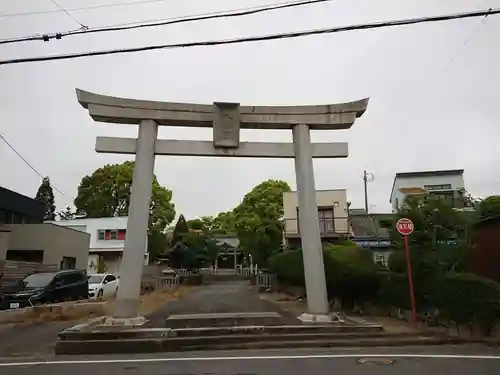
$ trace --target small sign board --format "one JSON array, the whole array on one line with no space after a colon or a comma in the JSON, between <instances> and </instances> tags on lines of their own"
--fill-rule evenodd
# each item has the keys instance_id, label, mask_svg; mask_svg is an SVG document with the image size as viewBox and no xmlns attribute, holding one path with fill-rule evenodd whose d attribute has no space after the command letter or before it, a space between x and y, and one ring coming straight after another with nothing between
<instances>
[{"instance_id":1,"label":"small sign board","mask_svg":"<svg viewBox=\"0 0 500 375\"><path fill-rule=\"evenodd\" d=\"M238 148L239 144L240 130L240 118L239 103L214 102L213 139L215 149L216 148Z\"/></svg>"},{"instance_id":2,"label":"small sign board","mask_svg":"<svg viewBox=\"0 0 500 375\"><path fill-rule=\"evenodd\" d=\"M405 218L402 218L397 221L396 226L397 231L402 235L406 236L410 235L413 231L414 230L414 226L413 222L409 219Z\"/></svg>"}]
</instances>

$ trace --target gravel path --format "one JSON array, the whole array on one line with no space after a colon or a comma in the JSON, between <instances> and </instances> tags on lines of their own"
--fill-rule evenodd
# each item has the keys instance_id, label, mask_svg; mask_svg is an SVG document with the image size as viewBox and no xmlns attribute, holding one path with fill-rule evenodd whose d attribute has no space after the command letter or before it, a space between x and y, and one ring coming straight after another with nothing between
<instances>
[{"instance_id":1,"label":"gravel path","mask_svg":"<svg viewBox=\"0 0 500 375\"><path fill-rule=\"evenodd\" d=\"M266 312L276 312L282 316L281 324L300 324L300 321L292 313L285 311L278 306L267 300L263 299L254 291L250 289L248 281L229 281L200 286L199 290L175 301L167 303L164 308L159 310L148 316L149 321L147 327L163 327L165 324L165 318L172 314L190 314L213 313Z\"/></svg>"}]
</instances>

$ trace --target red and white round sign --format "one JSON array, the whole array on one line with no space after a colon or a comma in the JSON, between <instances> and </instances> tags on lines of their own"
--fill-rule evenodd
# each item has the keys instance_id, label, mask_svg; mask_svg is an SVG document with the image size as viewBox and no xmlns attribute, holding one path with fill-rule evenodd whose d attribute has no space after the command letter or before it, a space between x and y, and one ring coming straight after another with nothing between
<instances>
[{"instance_id":1,"label":"red and white round sign","mask_svg":"<svg viewBox=\"0 0 500 375\"><path fill-rule=\"evenodd\" d=\"M405 235L405 236L409 235L413 232L414 228L414 226L411 220L406 218L402 218L398 220L396 224L396 228L400 234Z\"/></svg>"}]
</instances>

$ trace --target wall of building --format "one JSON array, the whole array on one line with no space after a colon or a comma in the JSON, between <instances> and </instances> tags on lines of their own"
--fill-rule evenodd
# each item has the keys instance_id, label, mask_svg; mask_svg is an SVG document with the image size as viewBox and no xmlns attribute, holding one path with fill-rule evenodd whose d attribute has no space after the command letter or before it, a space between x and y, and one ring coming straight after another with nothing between
<instances>
[{"instance_id":1,"label":"wall of building","mask_svg":"<svg viewBox=\"0 0 500 375\"><path fill-rule=\"evenodd\" d=\"M398 202L400 206L404 201L406 195L398 190L402 188L418 187L423 189L425 185L440 185L451 184L451 190L460 190L465 188L463 175L456 174L458 175L443 175L427 176L405 177L397 177L395 181L391 197L391 203L394 211L396 209Z\"/></svg>"},{"instance_id":2,"label":"wall of building","mask_svg":"<svg viewBox=\"0 0 500 375\"><path fill-rule=\"evenodd\" d=\"M10 229L5 226L0 224L0 260L5 260L5 256L7 251L9 247L11 233Z\"/></svg>"},{"instance_id":3,"label":"wall of building","mask_svg":"<svg viewBox=\"0 0 500 375\"><path fill-rule=\"evenodd\" d=\"M110 239L108 235L103 239L99 237L99 231L106 230L126 231L128 217L110 217L106 218L94 218L67 220L49 222L55 225L62 226L90 234L90 241L88 249L88 256L87 271L91 274L96 272L95 268L91 267L92 263L97 265L101 256L106 266L108 272L119 272L125 241L124 236L119 235L120 239ZM149 262L149 255L147 251L147 245L146 243L144 263L146 266Z\"/></svg>"},{"instance_id":4,"label":"wall of building","mask_svg":"<svg viewBox=\"0 0 500 375\"><path fill-rule=\"evenodd\" d=\"M2 187L0 187L0 224L42 223L45 209L43 203L29 197L20 194Z\"/></svg>"},{"instance_id":5,"label":"wall of building","mask_svg":"<svg viewBox=\"0 0 500 375\"><path fill-rule=\"evenodd\" d=\"M480 222L474 227L472 238L472 249L468 255L468 271L494 280L500 282L500 216L496 216Z\"/></svg>"},{"instance_id":6,"label":"wall of building","mask_svg":"<svg viewBox=\"0 0 500 375\"><path fill-rule=\"evenodd\" d=\"M38 250L43 251L43 264L60 264L64 257L76 258L76 268L87 269L87 261L90 238L89 234L47 223L43 224L18 224L9 226L11 233L8 241L0 240L0 260L6 260L7 250L15 250L19 251L28 250Z\"/></svg>"},{"instance_id":7,"label":"wall of building","mask_svg":"<svg viewBox=\"0 0 500 375\"><path fill-rule=\"evenodd\" d=\"M99 230L126 230L128 217L111 217L107 218L95 218L81 219L54 221L49 223L70 228L90 234L90 244L89 248L91 252L94 249L115 251L119 249L123 250L124 244L124 240L100 240L98 236Z\"/></svg>"},{"instance_id":8,"label":"wall of building","mask_svg":"<svg viewBox=\"0 0 500 375\"><path fill-rule=\"evenodd\" d=\"M316 191L316 199L318 208L324 207L325 208L334 208L334 219L335 231L338 233L344 233L348 232L348 226L347 195L346 189L337 189L333 190L320 190ZM295 191L283 193L284 216L283 216L285 223L285 233L298 233L298 219L297 215L298 201L298 193ZM335 208L336 203L338 203L338 207Z\"/></svg>"}]
</instances>

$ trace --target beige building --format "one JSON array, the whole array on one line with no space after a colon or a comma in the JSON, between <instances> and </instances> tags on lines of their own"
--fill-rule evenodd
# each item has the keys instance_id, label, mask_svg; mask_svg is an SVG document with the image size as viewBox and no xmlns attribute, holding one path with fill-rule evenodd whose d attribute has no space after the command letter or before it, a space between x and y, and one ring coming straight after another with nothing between
<instances>
[{"instance_id":1,"label":"beige building","mask_svg":"<svg viewBox=\"0 0 500 375\"><path fill-rule=\"evenodd\" d=\"M318 223L323 244L330 243L334 243L337 239L342 238L351 234L348 217L348 206L346 189L336 189L332 190L320 190L316 191L316 198L318 209ZM296 191L284 193L283 198L284 213L283 217L284 225L284 245L293 248L300 247L299 213L298 196Z\"/></svg>"},{"instance_id":2,"label":"beige building","mask_svg":"<svg viewBox=\"0 0 500 375\"><path fill-rule=\"evenodd\" d=\"M87 269L87 262L90 238L90 234L48 223L42 224L8 224L0 225L0 260L6 260L36 262L46 265L58 265L60 269L74 268L83 269Z\"/></svg>"}]
</instances>

